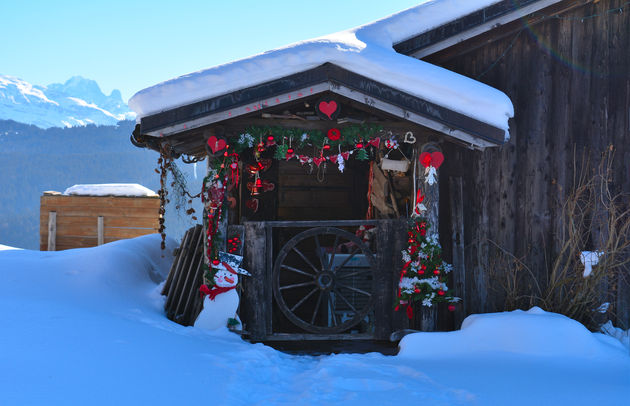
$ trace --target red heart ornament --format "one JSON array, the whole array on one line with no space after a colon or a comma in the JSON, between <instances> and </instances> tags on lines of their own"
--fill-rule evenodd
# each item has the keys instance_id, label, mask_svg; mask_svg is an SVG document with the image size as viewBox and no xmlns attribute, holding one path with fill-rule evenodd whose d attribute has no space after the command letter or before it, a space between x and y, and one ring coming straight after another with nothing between
<instances>
[{"instance_id":1,"label":"red heart ornament","mask_svg":"<svg viewBox=\"0 0 630 406\"><path fill-rule=\"evenodd\" d=\"M378 148L380 144L380 136L369 141L368 143L376 148Z\"/></svg>"},{"instance_id":2,"label":"red heart ornament","mask_svg":"<svg viewBox=\"0 0 630 406\"><path fill-rule=\"evenodd\" d=\"M309 158L308 156L300 155L297 157L299 158L299 162L303 165L308 162Z\"/></svg>"},{"instance_id":3,"label":"red heart ornament","mask_svg":"<svg viewBox=\"0 0 630 406\"><path fill-rule=\"evenodd\" d=\"M259 205L259 201L257 198L253 198L245 202L246 207L251 210L255 213L258 211Z\"/></svg>"},{"instance_id":4,"label":"red heart ornament","mask_svg":"<svg viewBox=\"0 0 630 406\"><path fill-rule=\"evenodd\" d=\"M349 151L345 151L347 152L342 152L341 154L343 158L343 159L347 161L349 159L350 153Z\"/></svg>"},{"instance_id":5,"label":"red heart ornament","mask_svg":"<svg viewBox=\"0 0 630 406\"><path fill-rule=\"evenodd\" d=\"M325 158L321 157L319 158L313 158L314 163L319 167L324 160L325 162Z\"/></svg>"},{"instance_id":6,"label":"red heart ornament","mask_svg":"<svg viewBox=\"0 0 630 406\"><path fill-rule=\"evenodd\" d=\"M336 102L332 101L328 102L323 101L319 103L318 107L319 111L325 115L330 119L332 119L332 115L334 114L337 109L338 106Z\"/></svg>"},{"instance_id":7,"label":"red heart ornament","mask_svg":"<svg viewBox=\"0 0 630 406\"><path fill-rule=\"evenodd\" d=\"M273 191L275 188L275 184L267 180L263 180L262 184L263 192Z\"/></svg>"},{"instance_id":8,"label":"red heart ornament","mask_svg":"<svg viewBox=\"0 0 630 406\"><path fill-rule=\"evenodd\" d=\"M296 156L295 153L288 153L287 151L286 158L287 161L295 157Z\"/></svg>"},{"instance_id":9,"label":"red heart ornament","mask_svg":"<svg viewBox=\"0 0 630 406\"><path fill-rule=\"evenodd\" d=\"M332 155L328 157L329 160L334 163L337 163L338 157L337 155Z\"/></svg>"},{"instance_id":10,"label":"red heart ornament","mask_svg":"<svg viewBox=\"0 0 630 406\"><path fill-rule=\"evenodd\" d=\"M227 145L226 141L222 138L218 138L213 135L213 136L209 137L207 143L212 152L216 154L218 150L219 151L224 150Z\"/></svg>"},{"instance_id":11,"label":"red heart ornament","mask_svg":"<svg viewBox=\"0 0 630 406\"><path fill-rule=\"evenodd\" d=\"M431 154L431 166L435 167L436 169L440 167L444 161L444 157L441 151L436 151L432 153Z\"/></svg>"},{"instance_id":12,"label":"red heart ornament","mask_svg":"<svg viewBox=\"0 0 630 406\"><path fill-rule=\"evenodd\" d=\"M229 207L233 209L236 207L236 203L237 203L236 199L233 197L228 197L227 199L229 203Z\"/></svg>"}]
</instances>

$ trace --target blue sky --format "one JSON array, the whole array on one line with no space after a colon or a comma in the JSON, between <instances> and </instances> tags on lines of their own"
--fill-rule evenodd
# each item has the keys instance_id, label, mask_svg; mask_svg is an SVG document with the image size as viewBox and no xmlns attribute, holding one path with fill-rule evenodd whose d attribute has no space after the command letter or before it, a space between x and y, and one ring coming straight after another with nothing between
<instances>
[{"instance_id":1,"label":"blue sky","mask_svg":"<svg viewBox=\"0 0 630 406\"><path fill-rule=\"evenodd\" d=\"M66 80L72 76L79 75L96 80L107 94L115 87L121 91L125 101L137 91L170 78L265 51L294 42L357 26L386 16L423 2L422 0L311 0L302 2L281 0L261 1L242 0L238 1L143 1L124 0L96 1L40 1L0 0L0 39L0 74L16 76L35 84L45 85Z\"/></svg>"}]
</instances>

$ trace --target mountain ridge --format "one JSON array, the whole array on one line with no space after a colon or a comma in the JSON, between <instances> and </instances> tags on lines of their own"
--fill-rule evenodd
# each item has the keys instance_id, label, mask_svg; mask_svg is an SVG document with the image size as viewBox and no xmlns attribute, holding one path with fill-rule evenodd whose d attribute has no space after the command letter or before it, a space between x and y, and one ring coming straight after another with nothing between
<instances>
[{"instance_id":1,"label":"mountain ridge","mask_svg":"<svg viewBox=\"0 0 630 406\"><path fill-rule=\"evenodd\" d=\"M0 74L0 120L11 120L22 123L35 125L40 128L85 126L90 124L101 125L115 125L120 121L134 119L135 115L122 99L120 91L113 89L109 96L104 94L96 81L79 76L73 76L64 83L54 83L47 86L35 85L16 77Z\"/></svg>"}]
</instances>

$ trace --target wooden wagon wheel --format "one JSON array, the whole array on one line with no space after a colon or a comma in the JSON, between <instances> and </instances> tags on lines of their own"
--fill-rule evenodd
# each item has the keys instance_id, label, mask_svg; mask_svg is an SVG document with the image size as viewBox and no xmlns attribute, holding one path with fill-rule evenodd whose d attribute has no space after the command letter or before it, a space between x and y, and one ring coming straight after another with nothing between
<instances>
[{"instance_id":1,"label":"wooden wagon wheel","mask_svg":"<svg viewBox=\"0 0 630 406\"><path fill-rule=\"evenodd\" d=\"M354 234L335 227L319 227L302 232L289 240L279 253L273 268L273 285L274 297L284 315L294 324L312 333L329 334L341 333L360 323L373 306L375 293L376 263L374 256L367 246ZM350 286L358 279L365 281L370 286ZM344 308L344 321L335 311L340 307ZM326 248L322 246L322 242L334 240L334 244ZM349 265L361 259L361 267L353 267ZM342 247L348 250L344 255L338 252ZM353 300L352 296L360 299Z\"/></svg>"}]
</instances>

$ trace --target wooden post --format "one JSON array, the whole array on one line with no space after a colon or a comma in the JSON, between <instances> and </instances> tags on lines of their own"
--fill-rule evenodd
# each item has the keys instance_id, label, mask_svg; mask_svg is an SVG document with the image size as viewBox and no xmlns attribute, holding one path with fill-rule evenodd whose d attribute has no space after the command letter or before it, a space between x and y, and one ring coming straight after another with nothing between
<instances>
[{"instance_id":1,"label":"wooden post","mask_svg":"<svg viewBox=\"0 0 630 406\"><path fill-rule=\"evenodd\" d=\"M452 257L453 272L452 272L454 295L462 299L456 307L455 316L455 328L459 329L463 320L467 316L466 307L466 300L465 295L466 279L464 243L463 192L463 183L461 177L451 177L449 180L451 211Z\"/></svg>"},{"instance_id":2,"label":"wooden post","mask_svg":"<svg viewBox=\"0 0 630 406\"><path fill-rule=\"evenodd\" d=\"M242 283L243 293L241 304L243 327L249 334L252 341L259 341L265 338L268 333L267 329L268 319L271 314L271 302L267 300L271 286L267 283L267 250L266 245L267 239L265 222L244 222L245 231L243 240L245 245L244 258L244 267L252 276L244 277Z\"/></svg>"},{"instance_id":3,"label":"wooden post","mask_svg":"<svg viewBox=\"0 0 630 406\"><path fill-rule=\"evenodd\" d=\"M48 229L48 242L47 251L56 251L56 212L50 210L49 214Z\"/></svg>"},{"instance_id":4,"label":"wooden post","mask_svg":"<svg viewBox=\"0 0 630 406\"><path fill-rule=\"evenodd\" d=\"M102 216L98 216L97 223L97 245L99 246L104 244L104 217Z\"/></svg>"},{"instance_id":5,"label":"wooden post","mask_svg":"<svg viewBox=\"0 0 630 406\"><path fill-rule=\"evenodd\" d=\"M420 172L418 178L420 183L418 187L421 189L424 196L424 204L427 208L426 217L430 225L429 232L431 234L439 235L439 186L437 181L431 185L426 181L425 168L419 167ZM435 331L437 328L437 304L430 307L424 306L416 302L415 309L417 313L414 320L414 327L422 331Z\"/></svg>"}]
</instances>

